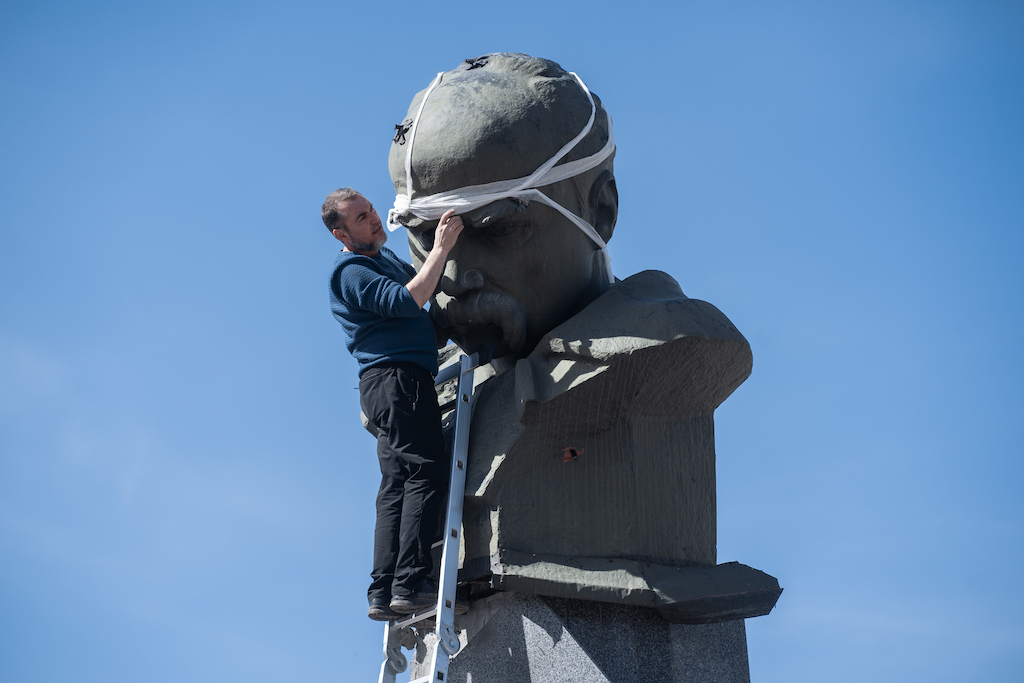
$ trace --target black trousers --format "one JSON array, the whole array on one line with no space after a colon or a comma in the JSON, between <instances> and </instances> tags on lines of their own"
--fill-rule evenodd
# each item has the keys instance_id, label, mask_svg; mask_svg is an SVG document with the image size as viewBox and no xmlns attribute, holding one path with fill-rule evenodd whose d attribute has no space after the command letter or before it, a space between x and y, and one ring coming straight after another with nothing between
<instances>
[{"instance_id":1,"label":"black trousers","mask_svg":"<svg viewBox=\"0 0 1024 683\"><path fill-rule=\"evenodd\" d=\"M378 436L377 450L382 478L376 502L376 520L371 587L367 590L369 599L406 596L421 590L432 569L431 545L440 538L440 513L445 503L449 481L450 458L444 447L440 413L431 372L412 363L396 363L369 368L360 378L360 399L363 412L376 429Z\"/></svg>"}]
</instances>

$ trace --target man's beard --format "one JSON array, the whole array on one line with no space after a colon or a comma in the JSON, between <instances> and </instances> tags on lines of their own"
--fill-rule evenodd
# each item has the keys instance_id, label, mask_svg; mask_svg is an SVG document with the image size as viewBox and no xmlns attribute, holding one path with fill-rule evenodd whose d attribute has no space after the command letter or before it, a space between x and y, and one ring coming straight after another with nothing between
<instances>
[{"instance_id":1,"label":"man's beard","mask_svg":"<svg viewBox=\"0 0 1024 683\"><path fill-rule=\"evenodd\" d=\"M531 350L526 348L527 318L524 310L514 298L502 293L477 291L455 299L440 293L436 296L437 305L430 308L430 315L441 332L453 340L465 351L472 353L485 343L495 344L494 357L511 353L521 357Z\"/></svg>"},{"instance_id":2,"label":"man's beard","mask_svg":"<svg viewBox=\"0 0 1024 683\"><path fill-rule=\"evenodd\" d=\"M376 252L387 242L387 236L385 233L380 239L367 243L355 241L351 241L351 250L361 252Z\"/></svg>"}]
</instances>

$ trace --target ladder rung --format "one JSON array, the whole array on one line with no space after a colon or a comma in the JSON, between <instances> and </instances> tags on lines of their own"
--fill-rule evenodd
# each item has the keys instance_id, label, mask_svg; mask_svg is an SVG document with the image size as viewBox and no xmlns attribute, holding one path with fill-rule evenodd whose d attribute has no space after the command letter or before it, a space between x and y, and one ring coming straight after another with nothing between
<instances>
[{"instance_id":1,"label":"ladder rung","mask_svg":"<svg viewBox=\"0 0 1024 683\"><path fill-rule=\"evenodd\" d=\"M461 368L460 369L460 364L454 364L446 368L441 369L435 377L435 387L459 376Z\"/></svg>"},{"instance_id":2,"label":"ladder rung","mask_svg":"<svg viewBox=\"0 0 1024 683\"><path fill-rule=\"evenodd\" d=\"M396 620L394 624L396 628L402 628L428 619L436 615L437 610L436 606L427 611L412 615L402 620Z\"/></svg>"}]
</instances>

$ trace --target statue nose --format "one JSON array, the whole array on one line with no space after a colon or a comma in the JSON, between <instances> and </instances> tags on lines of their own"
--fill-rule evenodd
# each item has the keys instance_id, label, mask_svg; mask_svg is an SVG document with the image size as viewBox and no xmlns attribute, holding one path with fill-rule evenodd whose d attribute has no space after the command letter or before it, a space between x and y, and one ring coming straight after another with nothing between
<instances>
[{"instance_id":1,"label":"statue nose","mask_svg":"<svg viewBox=\"0 0 1024 683\"><path fill-rule=\"evenodd\" d=\"M442 291L452 297L456 297L466 292L482 288L484 284L484 279L482 274L479 270L473 269L464 270L460 271L452 260L446 266L441 288Z\"/></svg>"}]
</instances>

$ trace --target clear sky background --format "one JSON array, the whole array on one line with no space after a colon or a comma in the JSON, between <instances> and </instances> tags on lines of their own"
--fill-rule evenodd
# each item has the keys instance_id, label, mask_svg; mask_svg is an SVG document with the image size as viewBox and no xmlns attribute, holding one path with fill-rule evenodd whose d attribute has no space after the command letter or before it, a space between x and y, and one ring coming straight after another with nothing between
<instances>
[{"instance_id":1,"label":"clear sky background","mask_svg":"<svg viewBox=\"0 0 1024 683\"><path fill-rule=\"evenodd\" d=\"M1024 506L1021 499L1024 204L1024 6L1018 2L381 2L38 2L0 5L0 679L6 683L371 681L380 665L380 626L365 617L374 496L379 479L372 438L359 427L355 370L327 304L327 273L338 247L318 218L325 193L351 184L385 209L394 198L385 162L394 125L435 74L488 51L518 51L552 59L582 76L615 118L620 215L611 250L617 276L658 268L674 275L689 296L710 301L732 319L754 348L754 373L717 412L719 562L737 560L777 576L785 590L773 614L746 622L754 682L1019 681L1024 677ZM408 256L402 234L390 246Z\"/></svg>"}]
</instances>

